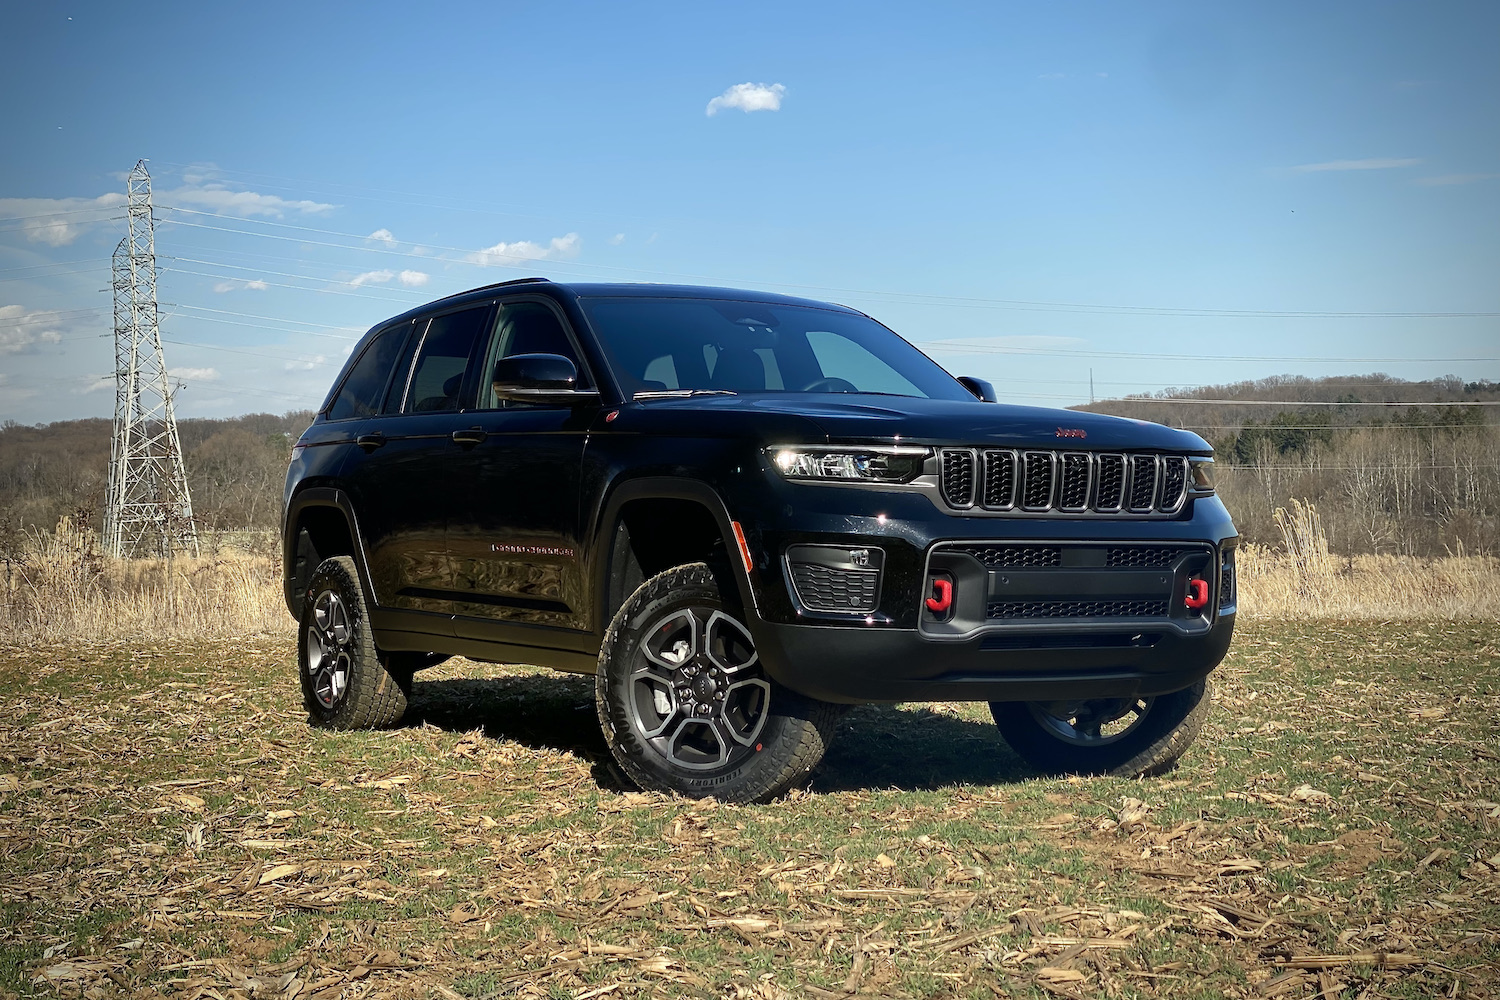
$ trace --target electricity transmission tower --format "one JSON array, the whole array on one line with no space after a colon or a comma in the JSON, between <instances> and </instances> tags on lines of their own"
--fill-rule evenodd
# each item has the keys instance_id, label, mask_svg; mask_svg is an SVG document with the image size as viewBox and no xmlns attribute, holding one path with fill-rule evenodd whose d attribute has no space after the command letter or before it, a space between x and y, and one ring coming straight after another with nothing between
<instances>
[{"instance_id":1,"label":"electricity transmission tower","mask_svg":"<svg viewBox=\"0 0 1500 1000\"><path fill-rule=\"evenodd\" d=\"M109 485L105 517L105 551L117 557L171 555L176 551L199 552L158 322L153 218L149 175L142 159L128 175L128 231L113 253L112 279L117 388Z\"/></svg>"}]
</instances>

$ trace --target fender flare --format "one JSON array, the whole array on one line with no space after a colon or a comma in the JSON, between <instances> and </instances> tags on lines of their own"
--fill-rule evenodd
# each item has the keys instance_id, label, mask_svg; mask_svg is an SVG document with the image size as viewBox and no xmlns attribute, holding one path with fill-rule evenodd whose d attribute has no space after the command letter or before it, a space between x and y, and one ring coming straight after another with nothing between
<instances>
[{"instance_id":1,"label":"fender flare","mask_svg":"<svg viewBox=\"0 0 1500 1000\"><path fill-rule=\"evenodd\" d=\"M361 586L372 609L379 606L368 567L357 516L347 494L340 489L329 487L307 487L294 494L288 504L283 527L283 587L286 604L293 617L300 618L301 595L296 593L297 585L294 570L299 533L293 530L303 512L312 507L334 508L340 511L348 526L353 551L351 555L355 562Z\"/></svg>"},{"instance_id":2,"label":"fender flare","mask_svg":"<svg viewBox=\"0 0 1500 1000\"><path fill-rule=\"evenodd\" d=\"M610 558L614 533L624 504L641 499L670 499L694 502L705 508L714 519L730 557L729 563L742 606L753 614L759 613L755 590L739 552L731 524L732 519L726 505L718 492L702 480L674 477L640 477L621 482L610 490L591 534L594 565L589 569L594 606L599 615L593 626L595 633L602 636L609 624L604 613L608 605Z\"/></svg>"}]
</instances>

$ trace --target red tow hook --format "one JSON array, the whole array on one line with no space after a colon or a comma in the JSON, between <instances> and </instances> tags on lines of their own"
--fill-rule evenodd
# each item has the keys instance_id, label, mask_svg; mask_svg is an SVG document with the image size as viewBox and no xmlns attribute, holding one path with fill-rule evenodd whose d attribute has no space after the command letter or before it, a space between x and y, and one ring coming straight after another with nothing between
<instances>
[{"instance_id":1,"label":"red tow hook","mask_svg":"<svg viewBox=\"0 0 1500 1000\"><path fill-rule=\"evenodd\" d=\"M932 612L939 615L946 613L951 608L953 587L951 581L939 578L932 581L937 596L927 598L925 602L927 608Z\"/></svg>"},{"instance_id":2,"label":"red tow hook","mask_svg":"<svg viewBox=\"0 0 1500 1000\"><path fill-rule=\"evenodd\" d=\"M1192 579L1188 581L1184 602L1187 608L1195 610L1203 608L1209 602L1209 589L1207 581L1200 579Z\"/></svg>"}]
</instances>

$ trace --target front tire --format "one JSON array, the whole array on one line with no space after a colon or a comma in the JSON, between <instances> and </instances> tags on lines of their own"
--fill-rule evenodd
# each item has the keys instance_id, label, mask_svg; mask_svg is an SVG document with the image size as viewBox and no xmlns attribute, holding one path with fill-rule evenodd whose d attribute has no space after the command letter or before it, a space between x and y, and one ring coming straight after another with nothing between
<instances>
[{"instance_id":1,"label":"front tire","mask_svg":"<svg viewBox=\"0 0 1500 1000\"><path fill-rule=\"evenodd\" d=\"M406 711L411 672L376 648L365 601L352 557L338 556L323 561L313 573L305 597L299 629L298 661L305 706L314 724L334 729L345 730L389 728L398 724Z\"/></svg>"},{"instance_id":2,"label":"front tire","mask_svg":"<svg viewBox=\"0 0 1500 1000\"><path fill-rule=\"evenodd\" d=\"M808 775L825 754L840 713L837 707L802 696L778 684L763 671L747 628L723 600L713 573L701 562L668 570L644 582L616 613L602 646L596 683L596 702L602 730L613 756L628 777L644 789L739 802L768 801Z\"/></svg>"},{"instance_id":3,"label":"front tire","mask_svg":"<svg viewBox=\"0 0 1500 1000\"><path fill-rule=\"evenodd\" d=\"M1151 698L1103 699L1068 702L991 702L990 708L999 731L1013 749L1032 766L1045 773L1144 777L1169 771L1195 739L1211 707L1211 688L1205 679L1184 690Z\"/></svg>"}]
</instances>

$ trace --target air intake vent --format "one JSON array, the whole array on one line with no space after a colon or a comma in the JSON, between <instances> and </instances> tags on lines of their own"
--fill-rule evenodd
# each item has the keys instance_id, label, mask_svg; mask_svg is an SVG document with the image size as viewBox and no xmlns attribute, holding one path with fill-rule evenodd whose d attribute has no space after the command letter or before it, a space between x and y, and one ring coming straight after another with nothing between
<instances>
[{"instance_id":1,"label":"air intake vent","mask_svg":"<svg viewBox=\"0 0 1500 1000\"><path fill-rule=\"evenodd\" d=\"M988 605L988 619L1112 618L1167 617L1169 602L1152 600L1101 600L1097 601L1007 601L993 602Z\"/></svg>"},{"instance_id":2,"label":"air intake vent","mask_svg":"<svg viewBox=\"0 0 1500 1000\"><path fill-rule=\"evenodd\" d=\"M963 509L973 506L975 487L975 453L967 449L944 449L941 454L942 464L942 491L944 499L951 507Z\"/></svg>"},{"instance_id":3,"label":"air intake vent","mask_svg":"<svg viewBox=\"0 0 1500 1000\"><path fill-rule=\"evenodd\" d=\"M1224 610L1236 606L1236 577L1233 550L1225 554L1221 570L1219 601L1219 610Z\"/></svg>"},{"instance_id":4,"label":"air intake vent","mask_svg":"<svg viewBox=\"0 0 1500 1000\"><path fill-rule=\"evenodd\" d=\"M1169 566L1182 555L1184 550L1176 548L1136 546L1111 548L1107 550L1105 566L1113 567L1155 568Z\"/></svg>"},{"instance_id":5,"label":"air intake vent","mask_svg":"<svg viewBox=\"0 0 1500 1000\"><path fill-rule=\"evenodd\" d=\"M842 546L798 545L787 549L787 559L794 595L803 609L820 613L865 613L877 608L884 552L877 548L851 548Z\"/></svg>"},{"instance_id":6,"label":"air intake vent","mask_svg":"<svg viewBox=\"0 0 1500 1000\"><path fill-rule=\"evenodd\" d=\"M1056 546L998 545L955 546L955 550L971 555L989 567L1056 567L1062 564L1061 548Z\"/></svg>"}]
</instances>

